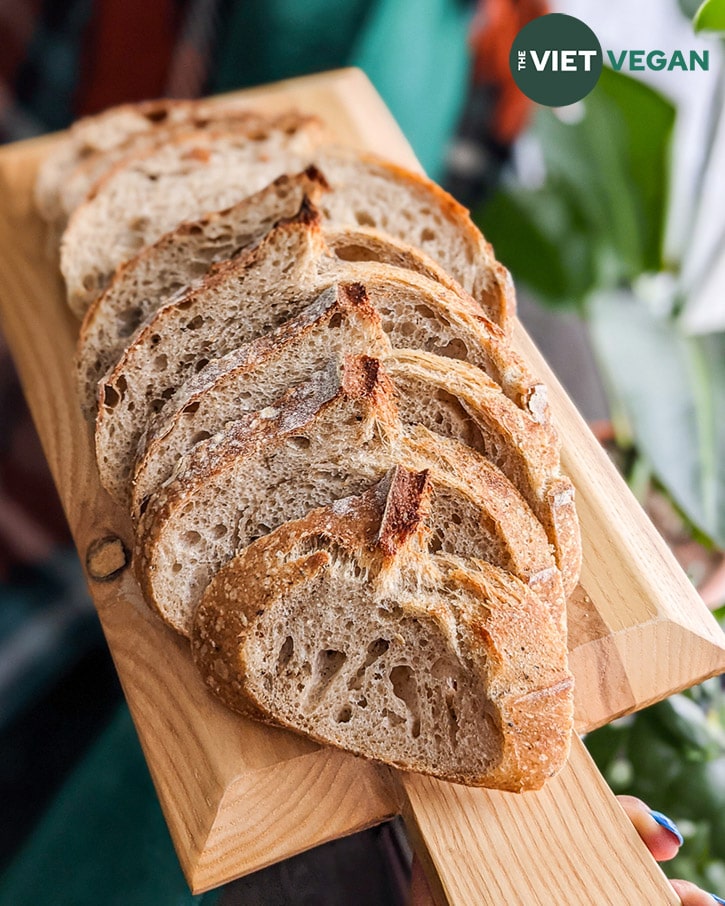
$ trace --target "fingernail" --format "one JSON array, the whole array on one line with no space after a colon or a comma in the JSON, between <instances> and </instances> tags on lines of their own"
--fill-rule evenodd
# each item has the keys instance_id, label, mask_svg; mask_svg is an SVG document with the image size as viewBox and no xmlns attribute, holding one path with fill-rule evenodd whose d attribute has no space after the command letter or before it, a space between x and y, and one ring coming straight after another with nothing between
<instances>
[{"instance_id":1,"label":"fingernail","mask_svg":"<svg viewBox=\"0 0 725 906\"><path fill-rule=\"evenodd\" d=\"M676 825L670 818L658 811L651 810L651 815L658 824L663 827L676 837L680 846L683 844L683 837Z\"/></svg>"},{"instance_id":2,"label":"fingernail","mask_svg":"<svg viewBox=\"0 0 725 906\"><path fill-rule=\"evenodd\" d=\"M714 894L710 894L713 899L716 903L723 904L725 904L725 899L722 898Z\"/></svg>"}]
</instances>

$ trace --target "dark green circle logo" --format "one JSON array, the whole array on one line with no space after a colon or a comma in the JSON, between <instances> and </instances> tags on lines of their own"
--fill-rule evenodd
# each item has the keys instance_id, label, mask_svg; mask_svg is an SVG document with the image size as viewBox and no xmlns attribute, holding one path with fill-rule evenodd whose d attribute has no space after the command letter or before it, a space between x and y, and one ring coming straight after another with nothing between
<instances>
[{"instance_id":1,"label":"dark green circle logo","mask_svg":"<svg viewBox=\"0 0 725 906\"><path fill-rule=\"evenodd\" d=\"M595 33L581 20L565 14L554 13L535 18L519 32L513 43L510 54L510 65L514 80L523 93L532 100L540 104L553 107L566 106L582 99L596 86L604 63L601 45Z\"/></svg>"}]
</instances>

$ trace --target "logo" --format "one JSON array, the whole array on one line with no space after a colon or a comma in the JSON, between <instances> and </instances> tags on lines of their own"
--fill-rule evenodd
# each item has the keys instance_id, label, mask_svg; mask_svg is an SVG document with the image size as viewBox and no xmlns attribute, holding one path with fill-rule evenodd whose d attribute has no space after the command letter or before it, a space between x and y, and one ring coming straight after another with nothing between
<instances>
[{"instance_id":1,"label":"logo","mask_svg":"<svg viewBox=\"0 0 725 906\"><path fill-rule=\"evenodd\" d=\"M532 100L542 105L556 107L573 104L588 95L598 82L603 64L603 54L600 42L592 29L579 19L565 14L553 13L534 19L519 32L511 48L510 65L514 80L523 93Z\"/></svg>"},{"instance_id":2,"label":"logo","mask_svg":"<svg viewBox=\"0 0 725 906\"><path fill-rule=\"evenodd\" d=\"M590 27L577 18L565 14L555 13L535 18L519 31L510 51L510 66L513 77L520 90L530 99L545 106L557 107L570 105L582 99L591 92L598 82L603 67L603 52L599 40ZM625 68L633 73L648 70L659 71L680 71L709 70L709 50L700 52L676 50L670 53L659 50L636 50L606 51L612 69L619 72Z\"/></svg>"}]
</instances>

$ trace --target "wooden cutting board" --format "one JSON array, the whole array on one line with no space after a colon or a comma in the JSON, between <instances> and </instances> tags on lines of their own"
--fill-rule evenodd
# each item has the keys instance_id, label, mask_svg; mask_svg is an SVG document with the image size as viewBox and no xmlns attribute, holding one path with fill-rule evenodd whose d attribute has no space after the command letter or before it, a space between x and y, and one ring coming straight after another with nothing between
<instances>
[{"instance_id":1,"label":"wooden cutting board","mask_svg":"<svg viewBox=\"0 0 725 906\"><path fill-rule=\"evenodd\" d=\"M5 330L89 583L183 869L194 891L207 889L321 843L361 829L403 812L442 902L454 904L581 904L591 898L605 904L677 902L576 737L570 762L560 776L539 793L520 796L464 788L390 770L235 716L212 699L195 673L185 644L148 611L127 565L131 546L129 521L100 488L88 429L80 415L70 367L78 325L66 309L57 269L45 254L45 231L33 209L31 192L38 164L58 139L53 136L0 148L0 310ZM576 681L576 722L582 732L725 670L725 638L521 327L516 328L516 343L535 373L546 379L562 440L565 469L574 481L584 540L583 579L569 606L570 654ZM410 148L376 92L360 71L342 70L239 93L255 106L271 111L294 106L322 115L341 142L380 153L410 168L420 168Z\"/></svg>"}]
</instances>

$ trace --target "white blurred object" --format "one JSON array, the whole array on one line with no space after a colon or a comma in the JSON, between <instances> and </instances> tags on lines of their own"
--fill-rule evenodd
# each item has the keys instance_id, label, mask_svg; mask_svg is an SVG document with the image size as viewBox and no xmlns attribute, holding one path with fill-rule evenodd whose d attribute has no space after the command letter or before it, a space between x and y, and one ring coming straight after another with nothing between
<instances>
[{"instance_id":1,"label":"white blurred object","mask_svg":"<svg viewBox=\"0 0 725 906\"><path fill-rule=\"evenodd\" d=\"M725 160L725 127L722 123L713 148L711 166L698 198L696 184L708 133L710 110L723 65L721 46L716 37L695 35L691 24L680 11L676 0L609 0L605 5L599 0L557 0L552 5L555 10L578 17L591 27L601 42L606 62L608 49L617 57L625 50L661 50L668 54L676 50L710 51L710 71L648 71L627 74L641 79L671 99L677 106L677 119L673 153L673 182L670 188L670 210L666 243L666 254L677 262L688 248L682 271L686 285L694 284L683 319L687 330L700 333L725 329L725 167L717 163ZM694 209L700 200L698 217L693 224Z\"/></svg>"}]
</instances>

